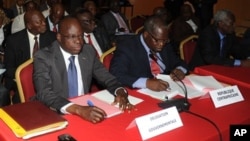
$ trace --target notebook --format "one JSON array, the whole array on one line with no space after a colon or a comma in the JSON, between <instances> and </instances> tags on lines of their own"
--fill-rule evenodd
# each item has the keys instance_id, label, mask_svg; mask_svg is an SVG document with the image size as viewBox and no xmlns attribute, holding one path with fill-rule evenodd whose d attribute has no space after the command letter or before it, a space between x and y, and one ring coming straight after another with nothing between
<instances>
[{"instance_id":1,"label":"notebook","mask_svg":"<svg viewBox=\"0 0 250 141\"><path fill-rule=\"evenodd\" d=\"M40 135L58 130L65 128L68 124L67 120L65 119L57 113L53 111L39 101L31 101L33 102L20 103L0 108L0 118L2 119L18 138L27 139Z\"/></svg>"}]
</instances>

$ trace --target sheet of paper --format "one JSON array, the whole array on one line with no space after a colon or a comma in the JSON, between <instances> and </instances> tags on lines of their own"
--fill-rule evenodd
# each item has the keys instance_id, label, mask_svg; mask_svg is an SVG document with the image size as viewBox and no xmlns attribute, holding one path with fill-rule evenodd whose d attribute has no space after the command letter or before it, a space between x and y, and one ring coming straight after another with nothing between
<instances>
[{"instance_id":1,"label":"sheet of paper","mask_svg":"<svg viewBox=\"0 0 250 141\"><path fill-rule=\"evenodd\" d=\"M106 112L107 116L107 118L117 115L122 113L122 112L119 108L114 106L99 99L91 95L82 95L84 96L75 97L77 98L70 99L70 101L76 104L78 104L84 106L88 106L88 100L90 100L94 105L95 106L96 106L102 109Z\"/></svg>"},{"instance_id":2,"label":"sheet of paper","mask_svg":"<svg viewBox=\"0 0 250 141\"><path fill-rule=\"evenodd\" d=\"M223 88L223 85L216 80L213 76L203 76L193 75L189 75L191 76L187 76L187 77L195 88L201 91L205 89L209 89L213 90Z\"/></svg>"},{"instance_id":3,"label":"sheet of paper","mask_svg":"<svg viewBox=\"0 0 250 141\"><path fill-rule=\"evenodd\" d=\"M7 69L0 69L0 75L4 73L6 70Z\"/></svg>"},{"instance_id":4,"label":"sheet of paper","mask_svg":"<svg viewBox=\"0 0 250 141\"><path fill-rule=\"evenodd\" d=\"M139 92L146 95L150 96L157 99L162 100L170 99L177 95L178 95L178 91L161 91L159 92L153 91L149 89L145 88L146 89L139 89L138 92Z\"/></svg>"},{"instance_id":5,"label":"sheet of paper","mask_svg":"<svg viewBox=\"0 0 250 141\"><path fill-rule=\"evenodd\" d=\"M111 93L110 95L110 92L106 90L101 90L103 91L99 91L97 92L92 94L92 96L93 96L101 100L106 102L107 103L112 104L110 103L114 102L114 97ZM136 105L142 102L143 100L139 98L129 95L128 98L128 99L132 105Z\"/></svg>"},{"instance_id":6,"label":"sheet of paper","mask_svg":"<svg viewBox=\"0 0 250 141\"><path fill-rule=\"evenodd\" d=\"M178 81L174 81L169 77L171 76L167 75L166 75L161 74L157 75L157 78L168 82L170 86L172 92L173 91L177 91L178 94L184 97L185 97L185 91L188 91L187 92L187 97L190 99L204 95L205 93L194 88L190 87L185 84L184 85L180 82ZM186 88L186 90L184 89Z\"/></svg>"}]
</instances>

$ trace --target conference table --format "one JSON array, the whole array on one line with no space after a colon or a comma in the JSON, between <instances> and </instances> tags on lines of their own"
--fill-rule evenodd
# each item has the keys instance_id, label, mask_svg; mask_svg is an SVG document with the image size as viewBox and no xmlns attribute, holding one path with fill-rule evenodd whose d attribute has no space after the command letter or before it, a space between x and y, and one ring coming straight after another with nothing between
<instances>
[{"instance_id":1,"label":"conference table","mask_svg":"<svg viewBox=\"0 0 250 141\"><path fill-rule=\"evenodd\" d=\"M250 72L250 68L242 67L234 67L218 65L204 65L206 66L201 66L197 67L194 69L194 73L201 75L211 75L219 81L227 83L233 85L237 85L245 87L250 89L250 81L249 76Z\"/></svg>"},{"instance_id":2,"label":"conference table","mask_svg":"<svg viewBox=\"0 0 250 141\"><path fill-rule=\"evenodd\" d=\"M249 112L250 104L250 99L249 88L243 87L239 87L240 90L244 98L244 101L239 102L216 109L210 97L204 98L200 98L190 99L189 101L191 104L189 111L202 116L212 121L216 124L220 131L218 132L215 127L208 121L187 112L182 112L179 114L183 124L183 126L148 139L148 141L166 141L164 140L177 141L189 140L196 141L220 141L220 137L219 134L221 134L223 141L229 141L230 125L235 124L250 124L250 116ZM64 129L29 139L27 141L57 141L57 137L62 134L69 134L74 137L78 141L88 140L91 141L96 141L100 140L105 141L138 141L142 140L140 133L136 125L130 129L126 129L135 119L135 118L158 111L163 110L156 104L161 101L140 93L135 90L128 89L129 94L136 97L143 99L144 101L136 105L136 109L130 112L126 112L106 119L102 122L97 124L94 124L84 120L77 116L73 115L64 115L63 117L68 120L69 123L67 127ZM16 138L12 131L0 120L0 141L20 141L23 139Z\"/></svg>"}]
</instances>

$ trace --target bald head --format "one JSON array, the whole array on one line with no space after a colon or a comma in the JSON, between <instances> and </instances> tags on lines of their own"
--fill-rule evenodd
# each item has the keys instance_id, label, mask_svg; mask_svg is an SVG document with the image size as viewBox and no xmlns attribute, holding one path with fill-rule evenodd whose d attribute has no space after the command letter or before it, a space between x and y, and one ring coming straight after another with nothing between
<instances>
[{"instance_id":1,"label":"bald head","mask_svg":"<svg viewBox=\"0 0 250 141\"><path fill-rule=\"evenodd\" d=\"M59 43L62 48L62 49L71 54L77 54L81 51L83 44L83 31L80 23L77 19L73 17L68 16L64 18L59 22L59 31L57 34L57 39Z\"/></svg>"},{"instance_id":2,"label":"bald head","mask_svg":"<svg viewBox=\"0 0 250 141\"><path fill-rule=\"evenodd\" d=\"M45 19L43 15L40 11L36 10L31 10L33 11L29 11L25 12L24 19L25 25L28 30L33 34L35 35L37 34L44 33L46 30L46 26Z\"/></svg>"}]
</instances>

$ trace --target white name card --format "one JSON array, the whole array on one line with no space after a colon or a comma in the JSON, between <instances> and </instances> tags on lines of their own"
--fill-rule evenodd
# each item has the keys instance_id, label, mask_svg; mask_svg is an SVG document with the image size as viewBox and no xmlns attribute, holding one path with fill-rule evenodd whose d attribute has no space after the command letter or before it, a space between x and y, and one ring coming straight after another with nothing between
<instances>
[{"instance_id":1,"label":"white name card","mask_svg":"<svg viewBox=\"0 0 250 141\"><path fill-rule=\"evenodd\" d=\"M179 127L183 126L183 124L181 120L178 112L175 106L160 111L143 116L135 119L137 125L140 133L143 140L145 140L163 133L174 129Z\"/></svg>"},{"instance_id":2,"label":"white name card","mask_svg":"<svg viewBox=\"0 0 250 141\"><path fill-rule=\"evenodd\" d=\"M244 99L242 95L237 86L230 86L228 87L227 87L211 91L210 90L210 95L216 108L220 107L234 103L241 101L245 100Z\"/></svg>"}]
</instances>

